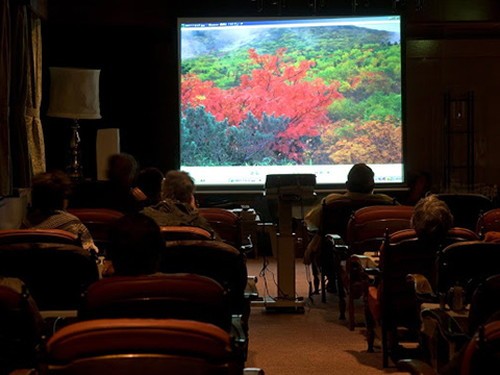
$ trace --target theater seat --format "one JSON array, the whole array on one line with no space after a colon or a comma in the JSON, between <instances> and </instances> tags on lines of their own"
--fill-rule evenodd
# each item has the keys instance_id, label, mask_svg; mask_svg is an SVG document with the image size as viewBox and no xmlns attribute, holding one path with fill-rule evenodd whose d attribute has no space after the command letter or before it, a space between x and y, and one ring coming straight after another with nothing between
<instances>
[{"instance_id":1,"label":"theater seat","mask_svg":"<svg viewBox=\"0 0 500 375\"><path fill-rule=\"evenodd\" d=\"M100 319L76 323L62 328L48 340L46 366L49 374L85 374L102 375L117 374L140 375L172 374L181 375L223 374L232 375L242 374L244 370L240 363L232 361L229 333L214 325L197 321L166 319Z\"/></svg>"},{"instance_id":2,"label":"theater seat","mask_svg":"<svg viewBox=\"0 0 500 375\"><path fill-rule=\"evenodd\" d=\"M103 279L91 285L85 294L78 317L83 320L109 318L148 318L194 320L213 324L230 333L232 346L235 357L245 360L248 346L247 338L242 326L240 316L232 316L227 291L217 282L211 278L194 274L179 273L175 274L157 274L149 276L132 276L128 277L116 276Z\"/></svg>"},{"instance_id":3,"label":"theater seat","mask_svg":"<svg viewBox=\"0 0 500 375\"><path fill-rule=\"evenodd\" d=\"M166 241L191 240L210 240L214 239L213 235L208 231L200 227L192 226L160 226L161 233Z\"/></svg>"},{"instance_id":4,"label":"theater seat","mask_svg":"<svg viewBox=\"0 0 500 375\"><path fill-rule=\"evenodd\" d=\"M49 243L67 244L79 246L81 243L77 236L73 233L64 230L56 229L44 229L30 228L28 229L12 229L0 230L0 245L6 245L16 243L38 243L42 242Z\"/></svg>"},{"instance_id":5,"label":"theater seat","mask_svg":"<svg viewBox=\"0 0 500 375\"><path fill-rule=\"evenodd\" d=\"M43 335L44 327L43 320L36 304L25 285L20 279L14 278L0 278L0 374L4 375L15 369L36 366L43 340Z\"/></svg>"},{"instance_id":6,"label":"theater seat","mask_svg":"<svg viewBox=\"0 0 500 375\"><path fill-rule=\"evenodd\" d=\"M194 274L178 273L176 274L157 274L149 276L115 276L102 279L90 285L85 294L79 313L79 319L86 320L108 318L169 318L202 321L216 325L229 332L231 328L231 317L226 292L219 283L210 278Z\"/></svg>"},{"instance_id":7,"label":"theater seat","mask_svg":"<svg viewBox=\"0 0 500 375\"><path fill-rule=\"evenodd\" d=\"M204 217L215 231L220 237L222 241L242 251L246 252L252 249L252 244L249 238L246 243L243 243L242 238L241 221L241 217L229 210L222 208L210 207L208 208L199 208L200 215Z\"/></svg>"},{"instance_id":8,"label":"theater seat","mask_svg":"<svg viewBox=\"0 0 500 375\"><path fill-rule=\"evenodd\" d=\"M55 229L19 229L14 231L0 231L0 276L19 278L24 282L42 312L47 311L74 310L78 308L82 292L93 282L98 280L99 276L96 261L90 253L79 245L75 236L70 233Z\"/></svg>"},{"instance_id":9,"label":"theater seat","mask_svg":"<svg viewBox=\"0 0 500 375\"><path fill-rule=\"evenodd\" d=\"M116 210L104 208L69 208L68 212L78 217L85 226L86 226L90 233L94 242L102 254L106 255L110 240L109 239L109 230L113 223L124 215L122 212Z\"/></svg>"}]
</instances>

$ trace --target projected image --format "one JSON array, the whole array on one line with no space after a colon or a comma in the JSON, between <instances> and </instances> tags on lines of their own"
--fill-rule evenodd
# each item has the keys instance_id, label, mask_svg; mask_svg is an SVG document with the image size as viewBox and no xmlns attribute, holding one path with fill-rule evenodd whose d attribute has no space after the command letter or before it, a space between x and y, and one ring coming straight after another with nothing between
<instances>
[{"instance_id":1,"label":"projected image","mask_svg":"<svg viewBox=\"0 0 500 375\"><path fill-rule=\"evenodd\" d=\"M284 20L258 20L195 22L180 21L180 44L181 168L190 172L198 183L262 183L267 173L316 173L321 184L322 176L331 183L337 165L346 170L354 163L363 162L385 168L380 182L402 182L402 131L401 52L400 20L398 16L385 17ZM339 177L341 182L345 182L345 174Z\"/></svg>"}]
</instances>

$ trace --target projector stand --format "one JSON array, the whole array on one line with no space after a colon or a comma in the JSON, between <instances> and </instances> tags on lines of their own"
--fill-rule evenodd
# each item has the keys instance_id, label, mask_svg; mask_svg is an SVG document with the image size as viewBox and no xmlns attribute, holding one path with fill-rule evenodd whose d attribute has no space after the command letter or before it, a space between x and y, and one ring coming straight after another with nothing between
<instances>
[{"instance_id":1,"label":"projector stand","mask_svg":"<svg viewBox=\"0 0 500 375\"><path fill-rule=\"evenodd\" d=\"M294 237L292 225L292 210L294 205L298 204L302 204L303 199L315 197L314 188L316 181L316 176L312 174L271 174L266 176L266 196L270 199L278 199L278 205L277 261L277 270L278 278L277 282L278 296L273 298L268 298L261 301L254 301L259 305L263 305L267 311L282 312L298 312L303 313L305 302L303 298L296 296L295 282L295 250Z\"/></svg>"},{"instance_id":2,"label":"projector stand","mask_svg":"<svg viewBox=\"0 0 500 375\"><path fill-rule=\"evenodd\" d=\"M265 307L266 311L275 312L292 312L303 313L305 303L302 297L297 297L295 287L295 261L294 238L292 230L292 208L295 200L278 199L278 210L279 218L277 238L277 268L278 280L277 284L278 292L278 296L273 298L267 297L260 301L253 301L251 305L256 305Z\"/></svg>"}]
</instances>

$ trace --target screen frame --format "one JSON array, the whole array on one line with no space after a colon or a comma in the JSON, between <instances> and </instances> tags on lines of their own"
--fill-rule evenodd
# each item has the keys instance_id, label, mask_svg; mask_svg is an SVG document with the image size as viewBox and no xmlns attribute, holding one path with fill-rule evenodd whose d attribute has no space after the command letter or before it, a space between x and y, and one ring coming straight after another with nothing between
<instances>
[{"instance_id":1,"label":"screen frame","mask_svg":"<svg viewBox=\"0 0 500 375\"><path fill-rule=\"evenodd\" d=\"M180 24L186 22L193 23L220 22L227 20L228 22L259 21L286 20L310 20L333 19L383 17L398 16L400 21L400 61L401 75L400 79L401 89L401 152L402 182L376 182L375 187L375 191L397 191L402 189L407 190L407 175L408 171L407 162L407 146L406 115L407 110L406 77L406 18L402 12L374 12L376 13L320 15L286 16L279 17L275 16L248 16L250 17L237 16L233 17L225 15L219 17L215 16L181 16L177 17L176 37L177 43L178 105L178 135L178 142L177 169L182 168L181 163L181 126L180 126L182 115L181 104L181 45ZM261 184L229 184L225 185L209 184L197 184L197 192L202 194L207 193L241 193L245 194L250 193L263 192L265 185L265 181ZM345 190L345 182L340 183L318 183L316 186L316 192L340 191ZM347 172L345 175L347 180Z\"/></svg>"}]
</instances>

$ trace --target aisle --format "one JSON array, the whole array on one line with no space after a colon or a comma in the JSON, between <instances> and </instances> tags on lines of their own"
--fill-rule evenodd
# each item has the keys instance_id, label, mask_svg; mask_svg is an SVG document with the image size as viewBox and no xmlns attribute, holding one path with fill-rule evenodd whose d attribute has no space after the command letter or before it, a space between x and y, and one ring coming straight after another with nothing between
<instances>
[{"instance_id":1,"label":"aisle","mask_svg":"<svg viewBox=\"0 0 500 375\"><path fill-rule=\"evenodd\" d=\"M250 318L249 351L247 367L259 367L264 369L267 375L292 375L361 374L365 375L394 374L402 374L394 368L382 370L382 356L380 350L375 353L367 353L364 332L362 326L350 332L345 321L339 321L336 295L328 294L326 303L322 303L319 295L314 296L312 300L307 297L309 287L306 269L301 259L296 259L296 294L305 298L305 313L272 313L261 307L253 307ZM265 268L263 258L248 260L248 274L258 276L257 287L261 296L266 295L266 288L271 296L276 296L276 262L269 258L269 264ZM362 322L362 310L358 308L357 321Z\"/></svg>"}]
</instances>

